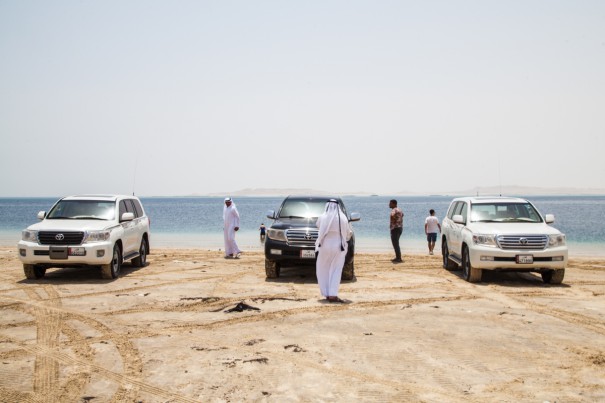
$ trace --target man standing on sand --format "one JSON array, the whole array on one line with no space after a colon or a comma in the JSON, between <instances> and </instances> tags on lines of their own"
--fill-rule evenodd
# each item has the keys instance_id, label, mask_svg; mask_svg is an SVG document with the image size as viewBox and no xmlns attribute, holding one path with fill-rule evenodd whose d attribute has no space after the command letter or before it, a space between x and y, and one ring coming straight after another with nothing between
<instances>
[{"instance_id":1,"label":"man standing on sand","mask_svg":"<svg viewBox=\"0 0 605 403\"><path fill-rule=\"evenodd\" d=\"M340 282L345 259L348 249L347 241L351 238L352 232L347 217L342 211L338 202L336 199L330 199L326 204L325 212L317 219L318 235L315 245L316 257L316 274L321 294L331 303L343 303L344 301L338 297Z\"/></svg>"},{"instance_id":2,"label":"man standing on sand","mask_svg":"<svg viewBox=\"0 0 605 403\"><path fill-rule=\"evenodd\" d=\"M390 231L392 244L394 248L395 254L395 258L391 260L394 263L402 263L403 261L401 256L401 252L399 242L401 236L403 231L403 218L404 214L401 209L397 207L397 200L391 199L389 205L391 209L390 216Z\"/></svg>"},{"instance_id":3,"label":"man standing on sand","mask_svg":"<svg viewBox=\"0 0 605 403\"><path fill-rule=\"evenodd\" d=\"M435 215L435 211L431 208L430 214L425 220L425 233L427 236L428 247L430 256L434 254L433 250L437 239L437 233L441 231L441 227L438 219Z\"/></svg>"},{"instance_id":4,"label":"man standing on sand","mask_svg":"<svg viewBox=\"0 0 605 403\"><path fill-rule=\"evenodd\" d=\"M235 240L235 233L239 230L240 220L238 211L231 198L227 197L224 201L223 217L224 221L224 233L225 255L226 259L232 258L239 259L241 252L238 247Z\"/></svg>"}]
</instances>

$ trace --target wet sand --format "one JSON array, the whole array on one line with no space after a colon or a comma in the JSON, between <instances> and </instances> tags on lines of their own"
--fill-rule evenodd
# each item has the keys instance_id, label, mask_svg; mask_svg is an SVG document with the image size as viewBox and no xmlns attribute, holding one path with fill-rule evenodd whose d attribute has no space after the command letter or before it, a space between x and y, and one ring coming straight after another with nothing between
<instances>
[{"instance_id":1,"label":"wet sand","mask_svg":"<svg viewBox=\"0 0 605 403\"><path fill-rule=\"evenodd\" d=\"M284 268L279 279L266 281L262 252L244 253L240 260L225 260L219 251L172 249L153 250L144 269L124 266L121 278L111 281L101 279L97 268L51 269L43 280L26 281L14 248L0 248L0 402L110 402L361 401L482 402L486 401L575 402L605 401L605 258L571 258L562 286L543 285L539 275L490 273L482 284L470 284L460 279L460 272L443 270L440 256L406 255L404 264L392 265L390 253L356 255L356 280L342 283L340 295L347 304L331 304L321 300L312 268ZM226 313L240 302L259 309Z\"/></svg>"}]
</instances>

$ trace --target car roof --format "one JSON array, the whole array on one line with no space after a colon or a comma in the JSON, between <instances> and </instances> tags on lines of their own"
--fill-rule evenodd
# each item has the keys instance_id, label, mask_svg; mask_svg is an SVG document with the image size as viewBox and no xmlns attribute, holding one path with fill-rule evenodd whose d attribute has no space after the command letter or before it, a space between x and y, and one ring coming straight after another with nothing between
<instances>
[{"instance_id":1,"label":"car roof","mask_svg":"<svg viewBox=\"0 0 605 403\"><path fill-rule=\"evenodd\" d=\"M468 201L472 204L491 203L527 203L527 200L518 197L496 196L479 196L477 197L463 197L454 199L454 201Z\"/></svg>"},{"instance_id":2,"label":"car roof","mask_svg":"<svg viewBox=\"0 0 605 403\"><path fill-rule=\"evenodd\" d=\"M61 200L94 200L111 201L115 201L119 199L130 198L135 198L134 196L120 195L94 195L74 195L65 197Z\"/></svg>"},{"instance_id":3,"label":"car roof","mask_svg":"<svg viewBox=\"0 0 605 403\"><path fill-rule=\"evenodd\" d=\"M311 200L316 199L322 201L327 201L331 199L335 199L336 200L341 201L340 197L325 196L311 195L307 196L295 195L293 195L287 196L286 200Z\"/></svg>"}]
</instances>

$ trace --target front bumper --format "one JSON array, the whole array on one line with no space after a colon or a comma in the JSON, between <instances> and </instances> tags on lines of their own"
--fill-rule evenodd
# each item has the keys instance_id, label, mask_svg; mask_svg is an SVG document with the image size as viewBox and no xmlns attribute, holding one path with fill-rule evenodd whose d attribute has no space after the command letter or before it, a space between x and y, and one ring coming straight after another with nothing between
<instances>
[{"instance_id":1,"label":"front bumper","mask_svg":"<svg viewBox=\"0 0 605 403\"><path fill-rule=\"evenodd\" d=\"M311 265L315 263L315 257L302 257L303 253L309 253L315 249L314 247L306 246L291 246L284 242L277 241L267 238L265 242L265 258L270 261L283 262L300 263L304 264L306 263Z\"/></svg>"},{"instance_id":2,"label":"front bumper","mask_svg":"<svg viewBox=\"0 0 605 403\"><path fill-rule=\"evenodd\" d=\"M306 251L315 251L315 246L292 246L287 244L286 242L278 241L267 238L265 242L265 258L270 261L315 265L315 258L303 257L303 254L309 253ZM349 240L348 250L345 259L345 263L349 263L352 261L354 254L354 244Z\"/></svg>"},{"instance_id":3,"label":"front bumper","mask_svg":"<svg viewBox=\"0 0 605 403\"><path fill-rule=\"evenodd\" d=\"M56 267L76 265L99 265L108 264L112 261L113 245L111 242L98 242L79 245L50 246L24 241L20 241L17 245L19 258L23 264L45 265L51 267Z\"/></svg>"},{"instance_id":4,"label":"front bumper","mask_svg":"<svg viewBox=\"0 0 605 403\"><path fill-rule=\"evenodd\" d=\"M568 250L566 246L560 247L549 248L542 250L505 250L497 248L474 245L470 250L470 255L471 265L477 269L492 270L526 270L530 271L540 269L563 269L567 266L568 260ZM528 260L532 263L521 263ZM526 258L531 256L531 260Z\"/></svg>"}]
</instances>

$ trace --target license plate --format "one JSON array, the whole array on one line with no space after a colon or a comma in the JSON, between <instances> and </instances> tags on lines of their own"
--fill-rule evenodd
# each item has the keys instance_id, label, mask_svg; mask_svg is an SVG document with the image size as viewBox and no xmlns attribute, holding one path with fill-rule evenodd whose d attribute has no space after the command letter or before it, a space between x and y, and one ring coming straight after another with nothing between
<instances>
[{"instance_id":1,"label":"license plate","mask_svg":"<svg viewBox=\"0 0 605 403\"><path fill-rule=\"evenodd\" d=\"M311 259L315 258L315 251L313 250L301 250L301 255L300 253L301 258L307 258Z\"/></svg>"},{"instance_id":2,"label":"license plate","mask_svg":"<svg viewBox=\"0 0 605 403\"><path fill-rule=\"evenodd\" d=\"M50 247L49 250L49 255L50 259L67 259L68 257L68 251L67 247Z\"/></svg>"},{"instance_id":3,"label":"license plate","mask_svg":"<svg viewBox=\"0 0 605 403\"><path fill-rule=\"evenodd\" d=\"M74 247L68 249L68 254L71 256L86 256L86 249L82 247Z\"/></svg>"},{"instance_id":4,"label":"license plate","mask_svg":"<svg viewBox=\"0 0 605 403\"><path fill-rule=\"evenodd\" d=\"M532 264L533 262L533 255L517 255L516 258L516 263L521 264Z\"/></svg>"}]
</instances>

